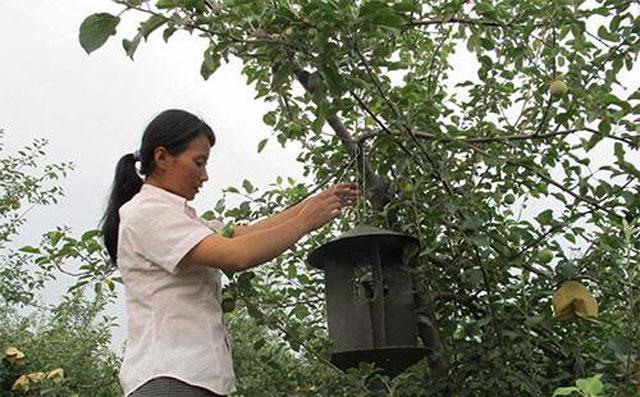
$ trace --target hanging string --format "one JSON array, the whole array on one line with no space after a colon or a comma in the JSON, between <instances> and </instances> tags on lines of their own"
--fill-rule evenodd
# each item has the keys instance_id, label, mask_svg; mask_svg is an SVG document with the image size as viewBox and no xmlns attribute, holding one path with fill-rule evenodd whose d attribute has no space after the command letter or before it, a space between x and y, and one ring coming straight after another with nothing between
<instances>
[{"instance_id":1,"label":"hanging string","mask_svg":"<svg viewBox=\"0 0 640 397\"><path fill-rule=\"evenodd\" d=\"M355 181L356 185L360 192L356 200L358 200L354 204L354 223L356 226L359 222L360 218L362 196L361 182L360 173L358 167L361 160L361 152L360 143L356 143L354 156L356 159L353 169Z\"/></svg>"},{"instance_id":2,"label":"hanging string","mask_svg":"<svg viewBox=\"0 0 640 397\"><path fill-rule=\"evenodd\" d=\"M361 217L359 223L362 224L366 222L367 200L366 201L367 195L367 185L366 164L367 166L366 151L363 143L360 144L362 166L362 170L361 174L362 180L362 191L361 198L362 208Z\"/></svg>"},{"instance_id":3,"label":"hanging string","mask_svg":"<svg viewBox=\"0 0 640 397\"><path fill-rule=\"evenodd\" d=\"M346 173L350 168L353 163L357 161L357 156L353 155L348 162L343 165L336 171L320 182L316 184L314 188L294 202L286 207L285 206L285 210L290 208L300 203L309 197L317 192L325 186L332 180L335 178L339 183L341 181Z\"/></svg>"},{"instance_id":4,"label":"hanging string","mask_svg":"<svg viewBox=\"0 0 640 397\"><path fill-rule=\"evenodd\" d=\"M343 182L353 164L354 178L354 182L359 189L360 193L353 206L352 205L355 225L365 223L367 214L367 161L365 145L365 140L351 140L355 149L349 160L337 170L320 182L310 191L305 195L286 207L285 210L290 208L298 204L321 189L335 178L337 184ZM355 130L358 131L358 125ZM355 123L359 124L359 120Z\"/></svg>"}]
</instances>

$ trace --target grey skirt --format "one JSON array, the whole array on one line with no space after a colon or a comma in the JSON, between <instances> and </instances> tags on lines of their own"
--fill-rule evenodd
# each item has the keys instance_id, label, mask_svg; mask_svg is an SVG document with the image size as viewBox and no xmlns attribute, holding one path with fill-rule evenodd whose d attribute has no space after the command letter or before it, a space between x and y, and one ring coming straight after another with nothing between
<instances>
[{"instance_id":1,"label":"grey skirt","mask_svg":"<svg viewBox=\"0 0 640 397\"><path fill-rule=\"evenodd\" d=\"M161 377L152 379L127 396L130 397L223 397L206 389L188 384L177 379L169 377Z\"/></svg>"}]
</instances>

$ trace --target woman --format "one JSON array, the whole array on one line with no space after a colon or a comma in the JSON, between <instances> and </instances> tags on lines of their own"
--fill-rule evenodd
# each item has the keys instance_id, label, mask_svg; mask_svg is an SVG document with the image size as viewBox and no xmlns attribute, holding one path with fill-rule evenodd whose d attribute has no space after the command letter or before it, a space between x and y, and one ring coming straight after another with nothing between
<instances>
[{"instance_id":1,"label":"woman","mask_svg":"<svg viewBox=\"0 0 640 397\"><path fill-rule=\"evenodd\" d=\"M233 391L235 382L230 351L220 305L220 271L239 272L269 261L293 245L305 234L327 223L340 214L341 206L352 204L358 192L353 184L336 185L280 213L250 225L235 227L233 238L227 238L211 231L220 229L220 221L207 226L187 203L195 197L203 183L208 180L206 165L216 137L210 127L196 116L181 110L168 110L154 118L144 132L140 150L122 157L118 163L107 210L102 225L105 243L112 261L118 265L124 282L128 320L127 350L120 371L120 381L126 396L214 396L225 395ZM144 180L139 177L136 168L137 161Z\"/></svg>"}]
</instances>

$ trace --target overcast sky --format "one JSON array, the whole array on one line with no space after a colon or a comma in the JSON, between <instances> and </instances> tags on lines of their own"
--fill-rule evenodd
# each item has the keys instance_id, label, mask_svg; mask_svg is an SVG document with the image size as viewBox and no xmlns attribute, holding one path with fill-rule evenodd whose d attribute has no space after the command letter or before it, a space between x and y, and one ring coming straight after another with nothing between
<instances>
[{"instance_id":1,"label":"overcast sky","mask_svg":"<svg viewBox=\"0 0 640 397\"><path fill-rule=\"evenodd\" d=\"M98 11L118 12L108 0L18 1L1 0L0 5L0 128L5 129L5 141L8 152L30 143L34 137L49 138L47 161L72 161L76 167L62 183L67 196L58 205L39 208L30 213L29 220L16 242L20 245L38 243L40 234L61 225L68 225L77 233L96 227L103 210L116 163L121 156L137 148L144 128L154 115L167 108L182 108L193 112L206 120L216 132L217 144L212 153L208 168L210 179L193 204L199 211L211 208L221 196L220 189L232 185L239 186L244 178L248 178L263 187L278 175L300 177L302 169L295 161L296 147L282 149L275 139L269 142L262 153L257 154L257 143L271 134L270 128L262 123L262 116L270 106L255 99L255 93L240 73L240 63L225 65L206 82L199 76L200 64L206 43L185 33L176 33L166 45L157 35L147 43L140 46L133 62L125 56L120 44L125 32L133 32L133 22L125 19L120 34L95 53L87 55L77 42L78 29L85 16ZM68 285L63 284L46 289L46 301L54 301ZM124 301L109 310L124 324ZM122 341L123 333L118 330L113 341L116 346Z\"/></svg>"},{"instance_id":2,"label":"overcast sky","mask_svg":"<svg viewBox=\"0 0 640 397\"><path fill-rule=\"evenodd\" d=\"M156 35L140 46L133 61L126 57L120 40L132 37L136 21L126 18L119 28L119 35L89 57L78 44L78 27L87 15L100 11L116 13L121 9L107 0L0 0L0 128L5 129L5 141L8 151L30 143L33 138L44 137L50 140L47 159L51 161L72 161L76 167L62 183L67 195L59 205L35 209L17 240L18 244L37 244L40 234L61 225L68 225L77 233L96 227L103 210L117 159L138 147L142 131L154 115L167 108L185 108L204 118L215 129L218 141L209 164L210 180L193 204L200 211L212 207L221 196L220 189L232 185L239 185L244 178L250 178L258 186L264 186L278 175L299 178L302 167L294 161L297 150L295 146L282 149L273 139L261 154L256 153L257 142L271 134L270 128L262 123L262 116L270 106L254 99L254 89L246 85L237 62L222 66L206 83L198 73L206 42L182 32L175 34L167 45ZM459 80L474 78L476 61L460 53L451 60L457 67L454 75ZM637 69L621 74L629 93L638 88L640 78ZM63 282L47 289L46 301L53 302L68 285ZM108 311L118 316L121 324L125 325L124 304L120 293L120 301ZM124 336L124 326L114 333L114 345L118 351ZM611 148L601 146L599 162L606 162Z\"/></svg>"}]
</instances>

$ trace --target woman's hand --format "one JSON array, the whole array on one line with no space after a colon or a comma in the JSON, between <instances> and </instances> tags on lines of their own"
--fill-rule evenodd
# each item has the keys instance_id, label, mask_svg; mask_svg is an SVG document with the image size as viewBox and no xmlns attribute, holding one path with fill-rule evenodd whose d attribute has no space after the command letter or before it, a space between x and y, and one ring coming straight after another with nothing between
<instances>
[{"instance_id":1,"label":"woman's hand","mask_svg":"<svg viewBox=\"0 0 640 397\"><path fill-rule=\"evenodd\" d=\"M334 194L338 196L340 200L343 207L352 205L358 200L359 194L358 185L354 183L342 183L331 186L328 190L333 190Z\"/></svg>"},{"instance_id":2,"label":"woman's hand","mask_svg":"<svg viewBox=\"0 0 640 397\"><path fill-rule=\"evenodd\" d=\"M354 204L358 198L359 192L356 184L350 183L343 183L334 185L319 193L305 200L303 207L297 217L304 226L306 231L312 231L324 225L338 216L341 212L342 207L348 206Z\"/></svg>"}]
</instances>

